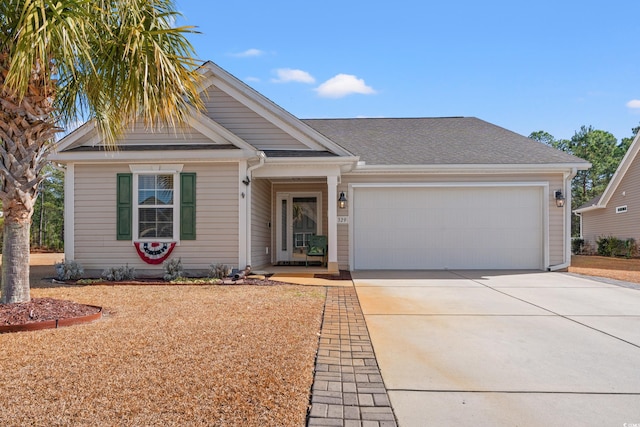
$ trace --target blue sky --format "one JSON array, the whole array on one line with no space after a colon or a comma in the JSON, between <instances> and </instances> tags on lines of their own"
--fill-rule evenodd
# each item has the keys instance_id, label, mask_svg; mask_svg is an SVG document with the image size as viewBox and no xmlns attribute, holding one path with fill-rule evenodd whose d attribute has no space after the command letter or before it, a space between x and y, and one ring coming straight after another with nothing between
<instances>
[{"instance_id":1,"label":"blue sky","mask_svg":"<svg viewBox=\"0 0 640 427\"><path fill-rule=\"evenodd\" d=\"M180 24L197 26L201 34L190 37L200 59L211 60L299 118L374 117L427 117L474 116L524 135L543 129L558 138L569 138L584 125L611 132L618 139L631 136L631 129L640 123L640 56L637 51L640 40L640 1L636 0L537 0L532 2L502 1L470 1L440 2L399 0L392 2L329 0L310 2L277 0L265 1L178 0L175 4L184 17Z\"/></svg>"}]
</instances>

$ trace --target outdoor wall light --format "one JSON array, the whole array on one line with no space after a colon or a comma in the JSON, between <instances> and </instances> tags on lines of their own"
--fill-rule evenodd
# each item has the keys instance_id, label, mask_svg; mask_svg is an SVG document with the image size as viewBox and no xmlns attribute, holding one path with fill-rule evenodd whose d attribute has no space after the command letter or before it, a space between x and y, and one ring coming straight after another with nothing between
<instances>
[{"instance_id":1,"label":"outdoor wall light","mask_svg":"<svg viewBox=\"0 0 640 427\"><path fill-rule=\"evenodd\" d=\"M339 196L338 202L339 208L343 209L346 207L347 199L344 192L341 192Z\"/></svg>"},{"instance_id":2,"label":"outdoor wall light","mask_svg":"<svg viewBox=\"0 0 640 427\"><path fill-rule=\"evenodd\" d=\"M564 207L565 202L565 198L561 190L556 190L555 193L556 206L562 208L560 207Z\"/></svg>"}]
</instances>

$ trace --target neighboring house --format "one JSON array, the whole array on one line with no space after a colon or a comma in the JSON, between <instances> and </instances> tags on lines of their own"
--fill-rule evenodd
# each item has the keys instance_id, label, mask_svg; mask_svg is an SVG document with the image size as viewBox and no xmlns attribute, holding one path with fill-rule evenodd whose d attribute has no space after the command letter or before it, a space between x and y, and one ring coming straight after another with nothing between
<instances>
[{"instance_id":1,"label":"neighboring house","mask_svg":"<svg viewBox=\"0 0 640 427\"><path fill-rule=\"evenodd\" d=\"M637 154L640 150L639 133L633 141L604 192L574 211L580 218L580 235L591 248L596 249L596 242L599 237L613 236L625 240L631 237L640 243L640 159Z\"/></svg>"},{"instance_id":2,"label":"neighboring house","mask_svg":"<svg viewBox=\"0 0 640 427\"><path fill-rule=\"evenodd\" d=\"M79 262L88 270L129 264L139 270L161 271L158 263L168 256L181 258L186 270L205 269L214 262L240 268L304 262L309 239L313 234L328 236L327 270L402 269L550 269L566 267L570 261L570 182L576 171L591 166L587 162L484 121L469 117L300 120L209 61L201 69L206 78L204 114L195 113L186 128L149 131L141 125L133 125L116 152L106 149L93 124L89 122L64 138L52 160L66 165L65 198L65 257ZM555 197L558 190L567 200L567 207L557 207Z\"/></svg>"}]
</instances>

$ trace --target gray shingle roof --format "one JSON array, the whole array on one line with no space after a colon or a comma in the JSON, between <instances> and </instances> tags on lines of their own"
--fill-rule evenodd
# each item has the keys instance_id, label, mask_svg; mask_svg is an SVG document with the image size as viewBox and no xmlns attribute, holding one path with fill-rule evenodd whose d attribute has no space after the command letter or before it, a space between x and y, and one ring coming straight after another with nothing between
<instances>
[{"instance_id":1,"label":"gray shingle roof","mask_svg":"<svg viewBox=\"0 0 640 427\"><path fill-rule=\"evenodd\" d=\"M603 195L604 194L601 194L589 200L579 207L576 209L578 210L594 206L598 204Z\"/></svg>"},{"instance_id":2,"label":"gray shingle roof","mask_svg":"<svg viewBox=\"0 0 640 427\"><path fill-rule=\"evenodd\" d=\"M473 117L451 117L449 118L395 118L311 119L301 120L306 124L351 152L369 165L492 164L532 164L587 163L583 160L508 130Z\"/></svg>"}]
</instances>

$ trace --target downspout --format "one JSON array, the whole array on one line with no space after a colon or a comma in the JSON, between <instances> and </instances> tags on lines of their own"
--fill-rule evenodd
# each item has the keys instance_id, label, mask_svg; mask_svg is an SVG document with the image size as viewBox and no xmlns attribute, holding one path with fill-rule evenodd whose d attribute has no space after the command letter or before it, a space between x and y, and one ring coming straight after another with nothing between
<instances>
[{"instance_id":1,"label":"downspout","mask_svg":"<svg viewBox=\"0 0 640 427\"><path fill-rule=\"evenodd\" d=\"M266 156L263 151L257 151L256 154L258 158L258 163L248 167L246 171L246 180L244 182L247 187L247 194L246 201L247 205L246 212L247 217L246 220L247 233L246 231L246 248L247 252L246 257L247 261L247 268L250 268L252 261L251 254L252 256L252 246L251 244L252 236L251 232L252 228L251 215L252 217L252 195L251 188L252 172L264 165Z\"/></svg>"},{"instance_id":2,"label":"downspout","mask_svg":"<svg viewBox=\"0 0 640 427\"><path fill-rule=\"evenodd\" d=\"M580 213L576 212L575 215L579 217L580 221L580 228L579 226L580 232L580 236L578 236L582 239L584 239L583 234L583 218L582 213Z\"/></svg>"},{"instance_id":3,"label":"downspout","mask_svg":"<svg viewBox=\"0 0 640 427\"><path fill-rule=\"evenodd\" d=\"M556 271L566 269L571 265L571 246L569 243L571 240L571 211L572 201L571 182L577 173L577 168L572 168L570 175L567 171L563 174L564 188L564 194L566 195L565 212L563 216L563 224L564 234L563 245L564 259L562 264L551 266L547 269L550 271Z\"/></svg>"}]
</instances>

